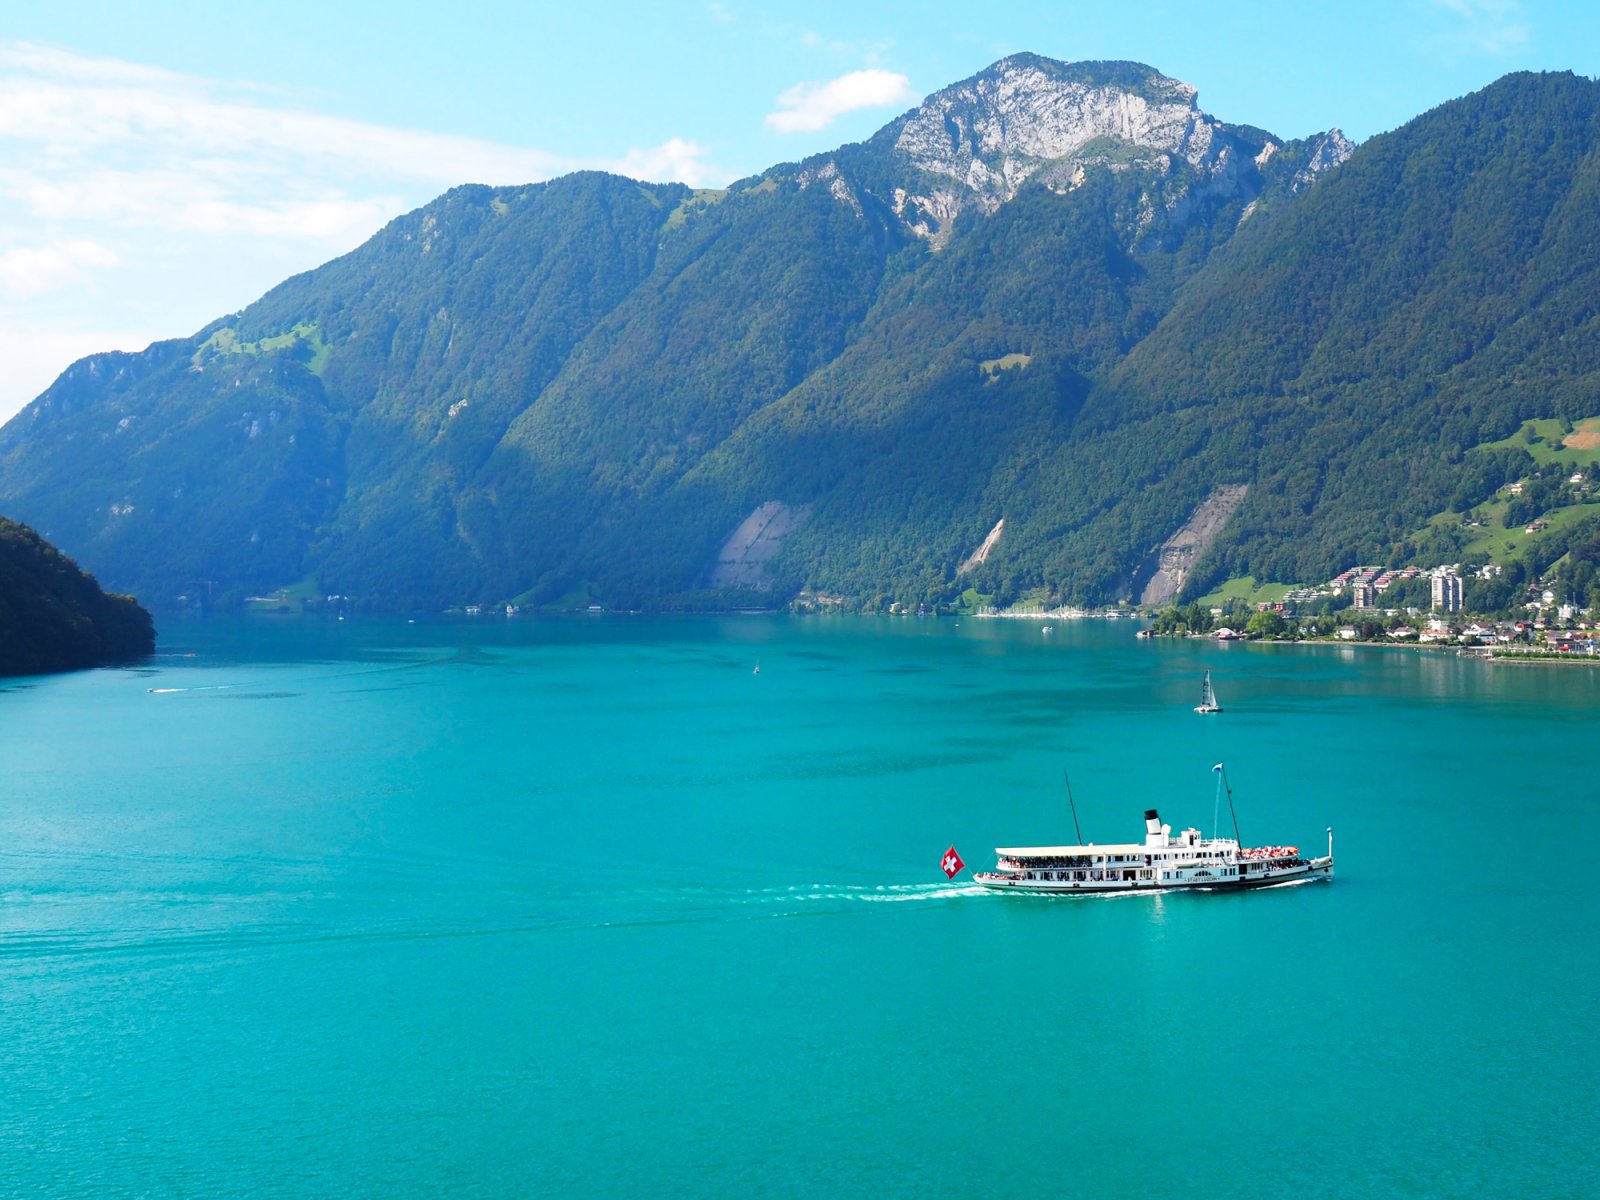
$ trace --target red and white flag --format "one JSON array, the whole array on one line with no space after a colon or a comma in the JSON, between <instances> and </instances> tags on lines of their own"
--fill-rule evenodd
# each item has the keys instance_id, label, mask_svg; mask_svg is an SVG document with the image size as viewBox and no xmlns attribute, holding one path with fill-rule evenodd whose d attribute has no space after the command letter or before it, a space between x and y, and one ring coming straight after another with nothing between
<instances>
[{"instance_id":1,"label":"red and white flag","mask_svg":"<svg viewBox=\"0 0 1600 1200\"><path fill-rule=\"evenodd\" d=\"M952 879L963 869L965 865L953 844L947 851L941 862L941 868L946 874L948 879Z\"/></svg>"}]
</instances>

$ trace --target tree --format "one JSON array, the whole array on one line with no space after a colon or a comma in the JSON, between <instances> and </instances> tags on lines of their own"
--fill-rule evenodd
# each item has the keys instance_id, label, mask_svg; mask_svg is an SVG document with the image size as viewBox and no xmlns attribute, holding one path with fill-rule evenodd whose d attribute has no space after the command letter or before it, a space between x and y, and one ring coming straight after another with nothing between
<instances>
[{"instance_id":1,"label":"tree","mask_svg":"<svg viewBox=\"0 0 1600 1200\"><path fill-rule=\"evenodd\" d=\"M1257 637L1273 638L1280 637L1285 631L1288 625L1278 612L1269 609L1258 611L1251 615L1244 629L1250 636Z\"/></svg>"},{"instance_id":2,"label":"tree","mask_svg":"<svg viewBox=\"0 0 1600 1200\"><path fill-rule=\"evenodd\" d=\"M1213 619L1209 609L1196 602L1192 602L1183 609L1181 615L1190 632L1203 634L1211 631L1213 627Z\"/></svg>"}]
</instances>

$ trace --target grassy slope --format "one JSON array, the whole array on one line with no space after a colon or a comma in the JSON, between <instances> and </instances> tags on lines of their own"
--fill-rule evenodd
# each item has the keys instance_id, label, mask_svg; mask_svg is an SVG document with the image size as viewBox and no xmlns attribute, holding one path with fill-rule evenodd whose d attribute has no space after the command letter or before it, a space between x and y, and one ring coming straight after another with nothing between
<instances>
[{"instance_id":1,"label":"grassy slope","mask_svg":"<svg viewBox=\"0 0 1600 1200\"><path fill-rule=\"evenodd\" d=\"M1573 422L1573 433L1564 437L1561 431L1561 420L1554 418L1529 421L1515 434L1497 442L1487 443L1487 447L1516 447L1527 451L1539 466L1555 464L1576 469L1600 460L1600 415Z\"/></svg>"},{"instance_id":2,"label":"grassy slope","mask_svg":"<svg viewBox=\"0 0 1600 1200\"><path fill-rule=\"evenodd\" d=\"M1528 548L1537 537L1561 532L1600 512L1600 493L1589 503L1551 508L1540 515L1549 527L1537 535L1527 533L1525 524L1506 526L1509 493L1504 488L1496 498L1474 509L1486 524L1469 529L1469 538L1460 551L1462 560L1482 560L1503 565ZM1482 444L1483 449L1513 447L1526 450L1540 466L1554 465L1574 471L1600 459L1600 448L1586 445L1591 438L1600 438L1600 417L1591 417L1573 422L1572 435L1563 435L1559 418L1532 420L1510 437ZM1294 586L1310 586L1324 581L1308 580L1295 585L1259 584L1250 576L1230 578L1199 600L1202 604L1215 605L1239 598L1250 603L1277 602ZM1462 515L1453 511L1437 513L1413 536L1420 539L1428 529L1446 529L1460 524ZM1417 565L1439 565L1428 561Z\"/></svg>"},{"instance_id":3,"label":"grassy slope","mask_svg":"<svg viewBox=\"0 0 1600 1200\"><path fill-rule=\"evenodd\" d=\"M1281 602L1294 587L1288 584L1268 583L1257 583L1251 576L1226 580L1221 586L1197 600L1202 606L1221 606L1236 600L1252 604Z\"/></svg>"}]
</instances>

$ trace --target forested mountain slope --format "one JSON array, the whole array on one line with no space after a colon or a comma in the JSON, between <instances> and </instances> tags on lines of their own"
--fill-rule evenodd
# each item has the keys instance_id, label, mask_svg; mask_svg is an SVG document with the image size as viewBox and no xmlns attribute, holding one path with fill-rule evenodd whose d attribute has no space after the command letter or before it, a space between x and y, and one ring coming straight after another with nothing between
<instances>
[{"instance_id":1,"label":"forested mountain slope","mask_svg":"<svg viewBox=\"0 0 1600 1200\"><path fill-rule=\"evenodd\" d=\"M1335 132L1294 143L1207 116L1189 86L1134 63L1063 63L1021 54L932 96L871 139L707 193L586 173L519 189L460 188L192 338L80 362L0 433L0 500L115 583L171 604L179 595L238 596L304 580L379 607L591 597L626 606L781 602L805 587L858 601L942 599L972 583L1007 598L1040 587L1066 600L1102 600L1135 591L1156 550L1218 486L1250 485L1243 504L1191 584L1231 572L1300 579L1385 547L1483 472L1466 451L1524 418L1584 407L1594 358L1595 84L1567 76L1514 76L1355 150ZM744 518L782 511L758 563L719 577L714 568ZM956 569L1003 516L1004 530L984 563L959 578Z\"/></svg>"},{"instance_id":2,"label":"forested mountain slope","mask_svg":"<svg viewBox=\"0 0 1600 1200\"><path fill-rule=\"evenodd\" d=\"M478 586L479 556L457 529L476 497L469 484L514 419L556 376L575 346L653 267L662 225L690 192L588 173L518 190L464 187L393 223L358 251L276 288L256 304L188 339L160 344L139 355L107 354L80 361L0 433L0 491L15 509L108 577L169 604L181 592L239 596L322 573L333 587L346 576L402 602L415 593L458 594Z\"/></svg>"},{"instance_id":3,"label":"forested mountain slope","mask_svg":"<svg viewBox=\"0 0 1600 1200\"><path fill-rule=\"evenodd\" d=\"M27 527L0 517L0 677L70 670L132 659L149 654L155 645L151 617L131 597L105 594L94 581Z\"/></svg>"},{"instance_id":4,"label":"forested mountain slope","mask_svg":"<svg viewBox=\"0 0 1600 1200\"><path fill-rule=\"evenodd\" d=\"M1321 579L1357 561L1382 561L1434 511L1479 503L1505 480L1468 451L1510 435L1529 417L1582 418L1600 407L1600 84L1568 75L1520 74L1437 109L1367 144L1323 184L1242 231L1188 287L1157 331L1135 348L1096 395L1085 422L1092 436L1132 426L1160 428L1211 468L1256 483L1196 588L1232 574L1283 580Z\"/></svg>"}]
</instances>

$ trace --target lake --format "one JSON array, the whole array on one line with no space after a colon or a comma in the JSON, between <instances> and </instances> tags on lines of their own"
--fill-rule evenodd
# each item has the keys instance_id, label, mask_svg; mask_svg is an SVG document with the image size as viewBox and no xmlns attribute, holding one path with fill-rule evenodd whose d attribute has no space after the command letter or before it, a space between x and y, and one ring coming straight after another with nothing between
<instances>
[{"instance_id":1,"label":"lake","mask_svg":"<svg viewBox=\"0 0 1600 1200\"><path fill-rule=\"evenodd\" d=\"M0 685L0 1195L65 1197L946 1196L1049 1191L1117 1198L1220 1189L1321 1197L1598 1195L1600 918L1584 851L1600 817L1600 668L1492 664L1413 650L1135 641L1133 623L757 617L388 621L256 618L168 624L150 665ZM1336 880L1241 894L1058 899L984 894L967 882L999 846L1074 841L1067 777L1086 841L1139 840L1147 806L1176 828L1232 826L1213 784L1225 761L1244 841L1320 848L1335 829ZM1208 668L1226 712L1192 713ZM951 843L970 865L952 884L938 868Z\"/></svg>"}]
</instances>

